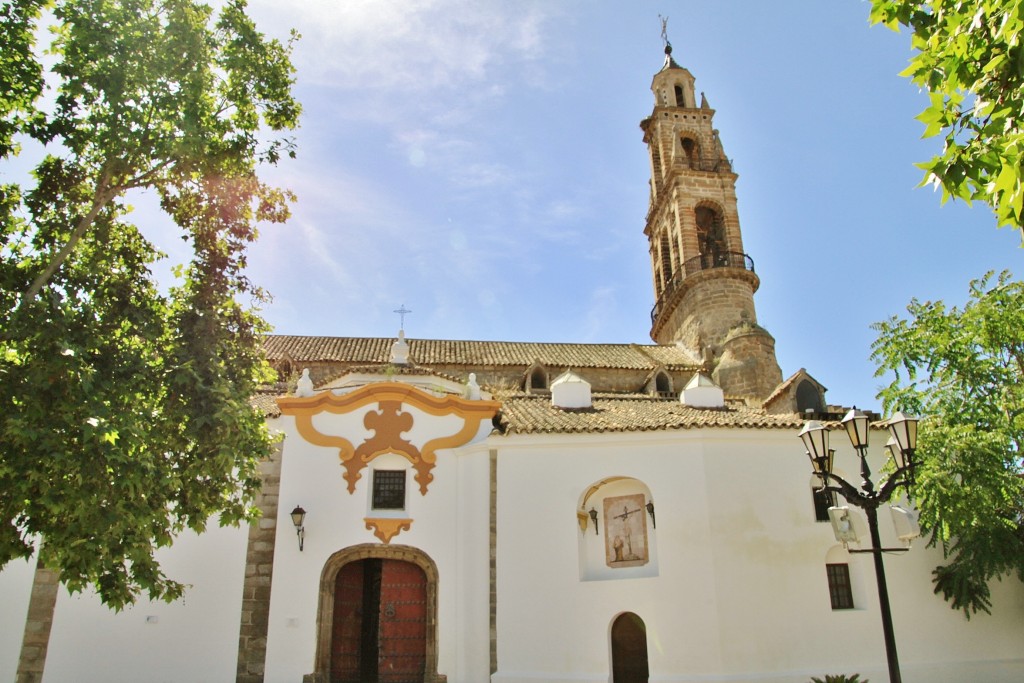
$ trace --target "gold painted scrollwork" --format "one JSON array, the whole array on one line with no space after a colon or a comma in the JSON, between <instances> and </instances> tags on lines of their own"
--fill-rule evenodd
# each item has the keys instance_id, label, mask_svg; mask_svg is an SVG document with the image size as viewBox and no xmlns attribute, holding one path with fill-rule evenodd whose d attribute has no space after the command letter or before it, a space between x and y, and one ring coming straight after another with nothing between
<instances>
[{"instance_id":1,"label":"gold painted scrollwork","mask_svg":"<svg viewBox=\"0 0 1024 683\"><path fill-rule=\"evenodd\" d=\"M436 450L457 447L469 442L478 431L483 420L490 420L500 408L500 403L495 401L468 400L453 396L438 397L402 383L381 382L367 385L349 393L337 395L332 392L323 392L311 397L281 397L277 401L283 415L294 416L297 430L306 441L314 445L338 449L339 459L345 471L343 475L348 484L347 489L352 494L363 470L374 458L386 453L396 453L406 458L417 472L415 478L422 494L426 495L436 461ZM369 410L364 417L364 426L375 433L356 447L344 436L321 433L313 424L313 417L319 413L348 414L374 403L378 404L376 410ZM441 416L455 415L462 418L462 427L455 433L429 440L420 449L400 436L413 428L414 415L403 410L404 406L414 407L430 415Z\"/></svg>"}]
</instances>

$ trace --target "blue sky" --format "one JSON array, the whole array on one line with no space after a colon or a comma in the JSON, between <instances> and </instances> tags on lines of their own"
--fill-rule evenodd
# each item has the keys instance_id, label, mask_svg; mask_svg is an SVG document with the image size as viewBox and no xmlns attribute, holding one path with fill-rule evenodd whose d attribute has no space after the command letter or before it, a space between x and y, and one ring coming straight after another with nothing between
<instances>
[{"instance_id":1,"label":"blue sky","mask_svg":"<svg viewBox=\"0 0 1024 683\"><path fill-rule=\"evenodd\" d=\"M920 140L922 126L913 118L926 104L925 96L899 74L910 56L909 37L867 24L868 4L859 0L718 0L714 2L425 0L252 0L252 11L264 32L281 37L293 26L304 36L295 49L299 96L305 108L296 159L266 173L267 179L295 190L299 198L289 225L266 227L250 258L251 276L276 297L263 312L279 333L351 336L394 336L399 322L394 310L405 304L408 337L526 341L648 343L653 294L644 225L649 167L639 123L653 108L650 80L663 61L658 14L667 15L676 60L693 73L713 108L726 152L734 161L744 244L762 281L755 299L759 322L775 336L784 377L804 366L829 389L829 402L876 407L869 324L902 311L912 297L962 303L970 280L993 268L1023 272L1018 234L997 228L987 206L941 205L932 189L915 189L922 174L912 165L937 151L939 140Z\"/></svg>"}]
</instances>

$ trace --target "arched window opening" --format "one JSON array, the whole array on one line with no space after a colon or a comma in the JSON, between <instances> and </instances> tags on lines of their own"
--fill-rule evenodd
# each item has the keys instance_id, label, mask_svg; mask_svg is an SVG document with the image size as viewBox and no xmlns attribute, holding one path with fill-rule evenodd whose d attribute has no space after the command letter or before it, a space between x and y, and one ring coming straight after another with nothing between
<instances>
[{"instance_id":1,"label":"arched window opening","mask_svg":"<svg viewBox=\"0 0 1024 683\"><path fill-rule=\"evenodd\" d=\"M662 177L662 173L660 149L657 139L651 141L650 147L652 162L652 170L655 183L660 185Z\"/></svg>"},{"instance_id":2,"label":"arched window opening","mask_svg":"<svg viewBox=\"0 0 1024 683\"><path fill-rule=\"evenodd\" d=\"M700 252L702 268L718 267L728 265L728 251L725 238L724 224L720 213L709 207L701 206L696 209L695 214L697 227L698 245Z\"/></svg>"},{"instance_id":3,"label":"arched window opening","mask_svg":"<svg viewBox=\"0 0 1024 683\"><path fill-rule=\"evenodd\" d=\"M824 407L821 394L813 383L807 380L802 380L798 386L796 392L797 412L804 413L808 411L815 412L824 412Z\"/></svg>"},{"instance_id":4,"label":"arched window opening","mask_svg":"<svg viewBox=\"0 0 1024 683\"><path fill-rule=\"evenodd\" d=\"M529 378L529 390L545 390L548 388L547 375L543 368L539 367L535 367L530 373Z\"/></svg>"},{"instance_id":5,"label":"arched window opening","mask_svg":"<svg viewBox=\"0 0 1024 683\"><path fill-rule=\"evenodd\" d=\"M613 683L648 683L649 673L646 627L642 619L634 613L627 612L618 616L614 621L611 628L612 676Z\"/></svg>"},{"instance_id":6,"label":"arched window opening","mask_svg":"<svg viewBox=\"0 0 1024 683\"><path fill-rule=\"evenodd\" d=\"M681 145L684 153L687 166L692 169L698 168L699 164L698 165L699 156L696 143L692 138L685 137L681 139Z\"/></svg>"},{"instance_id":7,"label":"arched window opening","mask_svg":"<svg viewBox=\"0 0 1024 683\"><path fill-rule=\"evenodd\" d=\"M673 271L672 257L671 250L671 246L667 235L662 235L660 242L660 255L662 263L662 267L666 280L670 282Z\"/></svg>"},{"instance_id":8,"label":"arched window opening","mask_svg":"<svg viewBox=\"0 0 1024 683\"><path fill-rule=\"evenodd\" d=\"M683 89L680 85L674 85L675 101L675 105L678 107L684 107L685 105Z\"/></svg>"},{"instance_id":9,"label":"arched window opening","mask_svg":"<svg viewBox=\"0 0 1024 683\"><path fill-rule=\"evenodd\" d=\"M831 606L833 610L854 609L853 591L849 567L847 563L828 563L826 567Z\"/></svg>"},{"instance_id":10,"label":"arched window opening","mask_svg":"<svg viewBox=\"0 0 1024 683\"><path fill-rule=\"evenodd\" d=\"M862 565L852 556L846 548L840 545L834 545L825 555L825 577L827 585L829 603L833 610L840 610L863 609L863 605L869 600L864 579Z\"/></svg>"},{"instance_id":11,"label":"arched window opening","mask_svg":"<svg viewBox=\"0 0 1024 683\"><path fill-rule=\"evenodd\" d=\"M672 392L671 380L667 374L661 371L656 377L655 382L655 388L657 393L661 396L670 396Z\"/></svg>"}]
</instances>

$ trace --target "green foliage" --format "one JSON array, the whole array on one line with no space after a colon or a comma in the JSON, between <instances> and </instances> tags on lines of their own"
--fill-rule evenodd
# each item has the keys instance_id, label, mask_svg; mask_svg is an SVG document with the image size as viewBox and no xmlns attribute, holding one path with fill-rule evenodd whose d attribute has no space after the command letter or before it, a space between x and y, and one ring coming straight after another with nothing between
<instances>
[{"instance_id":1,"label":"green foliage","mask_svg":"<svg viewBox=\"0 0 1024 683\"><path fill-rule=\"evenodd\" d=\"M872 0L871 21L898 30L900 25L910 28L915 54L903 74L930 93L930 105L917 117L925 126L924 137L943 136L943 152L920 166L927 172L923 184L932 183L942 187L943 202L951 197L988 202L993 208L1000 224L1024 228L1024 131L1021 117L1024 110L1024 47L1021 43L1021 33L1024 28L1024 5L1018 0Z\"/></svg>"},{"instance_id":2,"label":"green foliage","mask_svg":"<svg viewBox=\"0 0 1024 683\"><path fill-rule=\"evenodd\" d=\"M868 679L860 679L859 674L848 675L842 674L837 675L826 675L823 679L815 677L811 679L812 683L869 683Z\"/></svg>"},{"instance_id":3,"label":"green foliage","mask_svg":"<svg viewBox=\"0 0 1024 683\"><path fill-rule=\"evenodd\" d=\"M259 182L256 166L293 153L291 139L274 135L296 127L300 108L291 95L290 46L262 36L245 13L245 0L228 0L218 13L192 0L15 0L0 7L0 163L10 167L21 146L42 150L28 183L0 185L0 565L32 554L34 544L42 544L44 560L73 592L92 584L106 603L117 610L142 594L170 601L185 588L164 574L154 553L183 529L203 530L211 517L231 525L253 518L252 500L259 486L258 461L270 451L270 435L248 399L268 371L259 346L266 326L252 307L265 297L244 274L246 248L256 237L256 223L285 221L291 194ZM127 192L153 192L195 254L169 290L158 289L150 268L162 255L130 220Z\"/></svg>"},{"instance_id":4,"label":"green foliage","mask_svg":"<svg viewBox=\"0 0 1024 683\"><path fill-rule=\"evenodd\" d=\"M934 570L935 591L966 615L991 609L990 580L1013 572L1024 581L1024 484L1021 451L1024 428L1024 285L1003 272L993 284L991 274L970 284L970 299L963 309L949 308L941 302L910 302L908 319L894 318L874 326L880 333L872 355L878 366L877 376L892 371L896 379L879 394L887 410L897 408L924 416L919 433L917 484L912 492L923 530L930 534L929 542L942 548L948 563Z\"/></svg>"}]
</instances>

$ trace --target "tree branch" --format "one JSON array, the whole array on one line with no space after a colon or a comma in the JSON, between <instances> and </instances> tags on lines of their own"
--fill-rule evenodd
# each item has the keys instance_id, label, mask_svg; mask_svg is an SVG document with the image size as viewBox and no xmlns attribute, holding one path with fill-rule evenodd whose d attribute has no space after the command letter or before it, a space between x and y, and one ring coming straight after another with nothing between
<instances>
[{"instance_id":1,"label":"tree branch","mask_svg":"<svg viewBox=\"0 0 1024 683\"><path fill-rule=\"evenodd\" d=\"M51 260L23 294L19 302L19 307L33 300L71 253L86 231L101 211L115 195L109 186L112 171L108 168L103 172L97 185L97 192L92 206L85 216L81 218L65 245L61 249Z\"/></svg>"}]
</instances>

